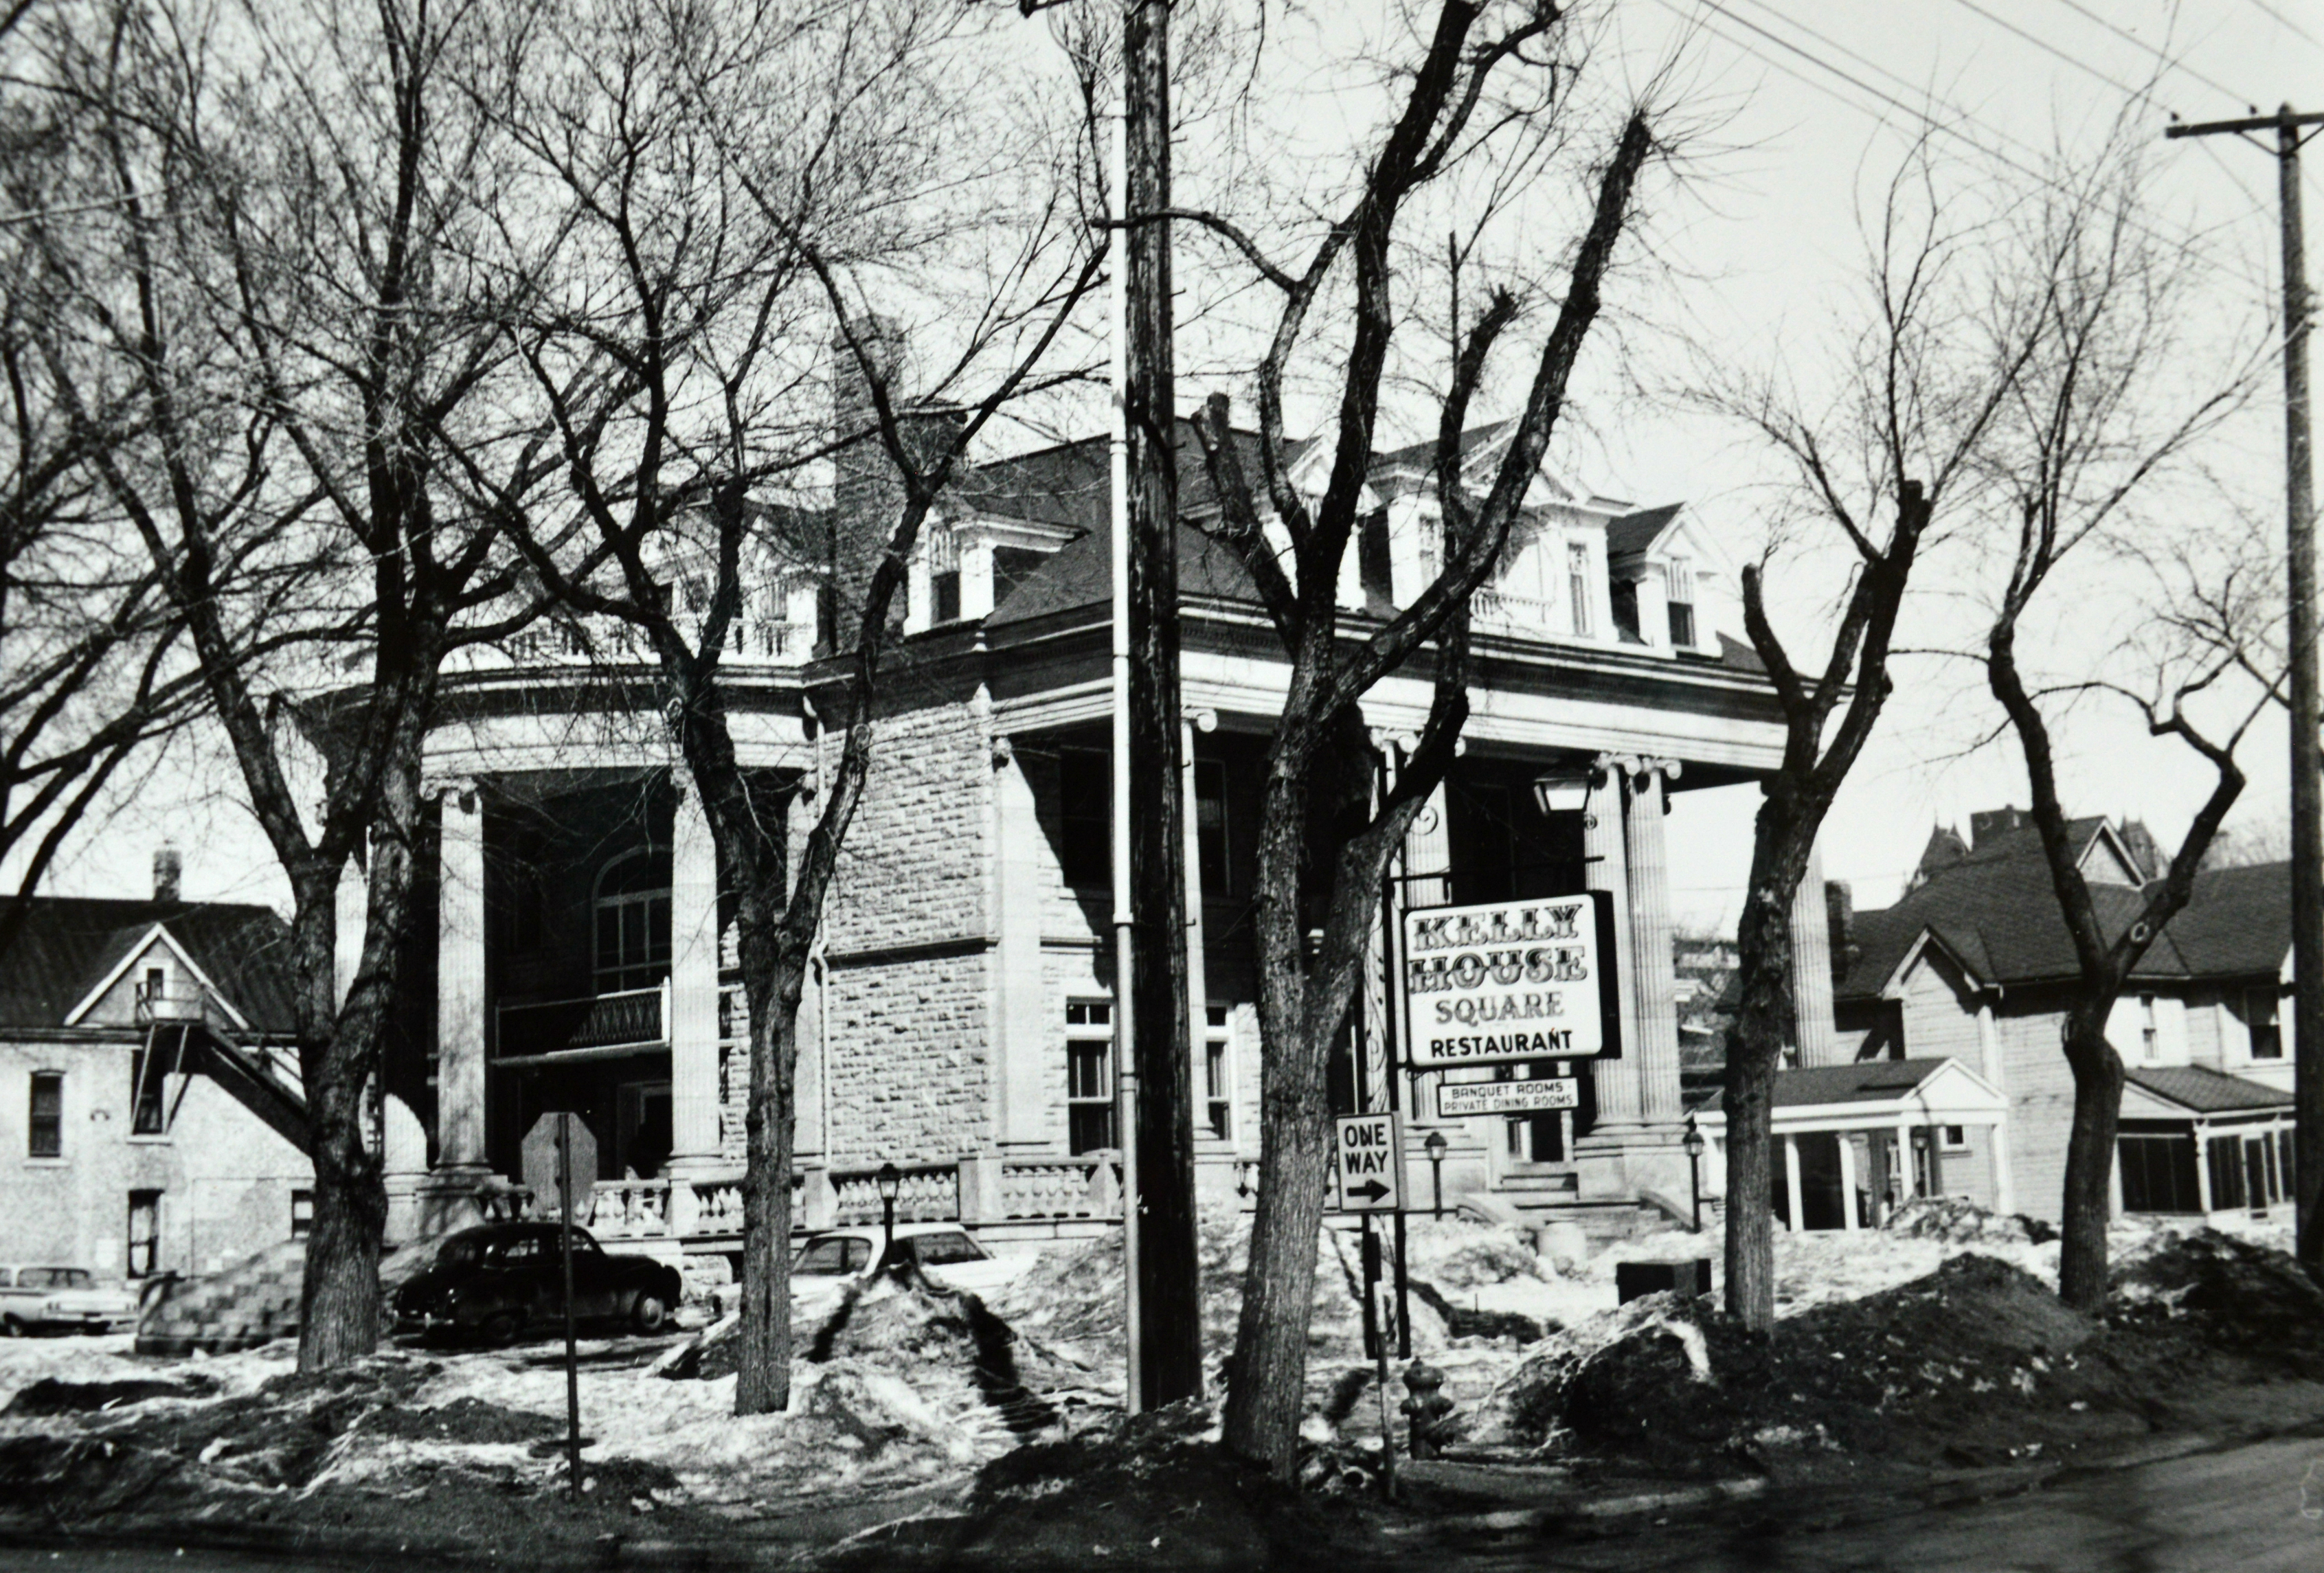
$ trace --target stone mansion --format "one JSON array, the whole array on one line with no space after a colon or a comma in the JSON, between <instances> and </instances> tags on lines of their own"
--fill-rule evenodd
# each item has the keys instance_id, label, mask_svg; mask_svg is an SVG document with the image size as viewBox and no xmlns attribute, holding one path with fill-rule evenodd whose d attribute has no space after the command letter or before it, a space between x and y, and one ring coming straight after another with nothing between
<instances>
[{"instance_id":1,"label":"stone mansion","mask_svg":"<svg viewBox=\"0 0 2324 1573\"><path fill-rule=\"evenodd\" d=\"M871 1176L885 1162L902 1170L904 1217L957 1218L1006 1240L1080 1231L1118 1214L1108 892L1108 457L1103 437L978 464L939 504L915 557L866 796L842 858L800 1017L796 1182L806 1223L878 1217ZM520 1144L543 1110L578 1109L598 1139L594 1222L600 1235L709 1254L736 1249L748 1029L708 830L655 711L653 667L611 630L576 623L543 628L452 673L427 753L437 830L422 897L441 913L407 966L413 1000L386 1081L383 1132L395 1232L437 1226L502 1198L521 1176ZM1497 1192L1508 1207L1559 1211L1605 1233L1687 1202L1665 816L1673 793L1750 780L1779 761L1782 731L1767 681L1741 640L1735 570L1716 539L1677 505L1641 510L1543 470L1499 577L1476 604L1473 710L1462 759L1412 835L1398 887L1430 906L1606 889L1615 897L1623 1053L1582 1068L1580 1109L1431 1126L1425 1087L1406 1084L1413 1152L1434 1127L1445 1135L1444 1195ZM1190 864L1199 1161L1205 1193L1230 1203L1252 1184L1259 1081L1251 894L1261 766L1288 667L1237 563L1201 529L1214 509L1192 436L1181 428L1179 497ZM824 514L768 507L757 593L724 669L743 759L787 782L794 825L810 823L836 741L819 726L842 678L816 626L829 566L802 548ZM1379 455L1370 515L1340 592L1351 627L1373 627L1434 573L1435 508L1427 448ZM1375 741L1390 766L1427 713L1426 680L1397 676L1363 702ZM879 476L843 451L834 509L880 492ZM1468 462L1488 475L1509 430L1472 433ZM1379 1043L1384 1006L1376 989L1354 1035ZM1316 444L1293 461L1319 487L1328 452ZM1810 877L1806 921L1821 925L1821 879ZM1475 1075L1552 1074L1550 1062ZM1829 987L1802 1007L1830 1018Z\"/></svg>"}]
</instances>

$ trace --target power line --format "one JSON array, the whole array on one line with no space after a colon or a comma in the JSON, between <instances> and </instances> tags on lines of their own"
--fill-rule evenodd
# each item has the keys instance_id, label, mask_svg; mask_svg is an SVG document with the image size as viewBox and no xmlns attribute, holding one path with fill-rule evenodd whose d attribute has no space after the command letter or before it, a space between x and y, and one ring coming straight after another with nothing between
<instances>
[{"instance_id":1,"label":"power line","mask_svg":"<svg viewBox=\"0 0 2324 1573\"><path fill-rule=\"evenodd\" d=\"M2311 44L2324 47L2324 41L2318 39L2264 0L2250 0L2254 5L2280 24Z\"/></svg>"},{"instance_id":2,"label":"power line","mask_svg":"<svg viewBox=\"0 0 2324 1573\"><path fill-rule=\"evenodd\" d=\"M1950 136L2027 179L2054 189L2063 189L2056 178L2030 167L1963 131L1901 99L1811 51L1734 12L1719 0L1697 0L1702 6L1765 39L1933 131ZM1683 22L1701 26L1730 45L1849 108L1881 118L1865 106L1833 89L1829 84L1801 71L1682 9L1676 0L1659 0L1660 4ZM1906 79L1798 22L1766 0L1754 0L1759 8L1901 84ZM1958 106L1932 97L1932 100L1965 122L2037 157L2035 151L2001 128L1989 126ZM2249 215L2239 215L2177 242L2143 224L2137 225L2153 238L2173 245L2197 240L2242 221ZM2232 268L2237 277L2264 291L2273 287L2265 281Z\"/></svg>"},{"instance_id":3,"label":"power line","mask_svg":"<svg viewBox=\"0 0 2324 1573\"><path fill-rule=\"evenodd\" d=\"M2247 103L2246 97L2196 69L2181 57L2175 57L2137 37L2114 22L2075 0L2059 0L2061 4L2153 56L2167 69L2178 70L2219 93L2233 102Z\"/></svg>"}]
</instances>

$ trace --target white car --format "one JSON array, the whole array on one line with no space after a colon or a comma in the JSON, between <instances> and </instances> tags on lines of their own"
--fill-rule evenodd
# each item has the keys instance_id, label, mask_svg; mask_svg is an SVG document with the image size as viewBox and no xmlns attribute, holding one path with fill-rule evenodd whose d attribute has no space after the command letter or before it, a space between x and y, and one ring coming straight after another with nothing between
<instances>
[{"instance_id":1,"label":"white car","mask_svg":"<svg viewBox=\"0 0 2324 1573\"><path fill-rule=\"evenodd\" d=\"M1027 1272L1038 1258L1034 1253L993 1256L958 1224L899 1224L894 1230L897 1256L914 1261L937 1283L987 1299ZM881 1260L887 1234L880 1226L820 1230L807 1238L793 1259L791 1281L793 1298L803 1309L817 1312L838 1300L846 1284L866 1276Z\"/></svg>"},{"instance_id":2,"label":"white car","mask_svg":"<svg viewBox=\"0 0 2324 1573\"><path fill-rule=\"evenodd\" d=\"M64 1329L98 1333L135 1322L139 1309L137 1296L122 1287L100 1285L88 1268L42 1265L0 1265L0 1333L12 1338L36 1331Z\"/></svg>"}]
</instances>

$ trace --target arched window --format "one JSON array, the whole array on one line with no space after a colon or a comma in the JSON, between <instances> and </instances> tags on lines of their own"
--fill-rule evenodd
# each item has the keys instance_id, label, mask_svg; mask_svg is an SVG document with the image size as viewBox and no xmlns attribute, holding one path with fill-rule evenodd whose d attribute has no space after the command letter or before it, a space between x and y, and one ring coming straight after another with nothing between
<instances>
[{"instance_id":1,"label":"arched window","mask_svg":"<svg viewBox=\"0 0 2324 1573\"><path fill-rule=\"evenodd\" d=\"M594 904L595 991L600 994L654 987L668 976L671 949L670 857L668 849L650 847L628 852L607 864L599 875Z\"/></svg>"}]
</instances>

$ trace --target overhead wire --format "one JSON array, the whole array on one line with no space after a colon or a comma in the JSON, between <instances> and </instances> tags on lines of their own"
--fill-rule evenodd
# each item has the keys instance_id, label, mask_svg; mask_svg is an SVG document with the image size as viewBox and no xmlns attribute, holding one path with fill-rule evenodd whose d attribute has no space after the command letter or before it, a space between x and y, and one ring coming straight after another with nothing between
<instances>
[{"instance_id":1,"label":"overhead wire","mask_svg":"<svg viewBox=\"0 0 2324 1573\"><path fill-rule=\"evenodd\" d=\"M1959 106L1930 96L1931 101L1957 116L1961 124L1950 124L1878 87L1810 50L1733 11L1720 0L1697 0L1698 5L1846 83L1880 103L2044 186L2057 188L2057 178L2026 164L1963 130L1962 124L1977 128L2036 158L2039 154L2018 138L1987 124ZM1664 8L1691 24L1699 25L1730 45L1851 109L1880 118L1877 112L1811 76L1687 11L1677 0L1658 0ZM1767 0L1751 0L1761 10L1910 89L1906 79L1790 16ZM2141 225L2153 238L2174 244L2195 241L2245 220L2246 213L2177 240ZM2273 291L2273 281L2258 279L2237 264L2230 267L2236 276L2264 292Z\"/></svg>"},{"instance_id":2,"label":"overhead wire","mask_svg":"<svg viewBox=\"0 0 2324 1573\"><path fill-rule=\"evenodd\" d=\"M2250 0L2255 6L2280 24L2311 44L2324 47L2324 42L2292 21L2264 0Z\"/></svg>"}]
</instances>

